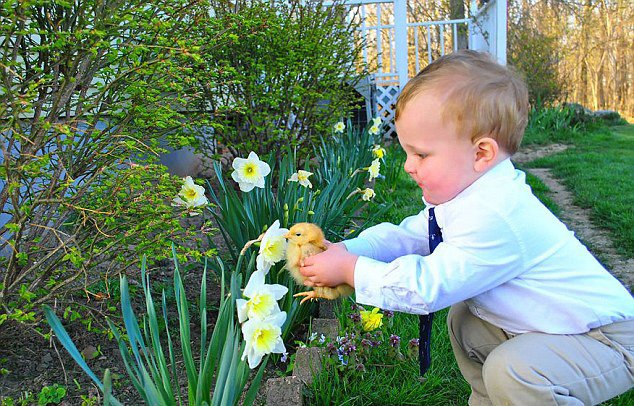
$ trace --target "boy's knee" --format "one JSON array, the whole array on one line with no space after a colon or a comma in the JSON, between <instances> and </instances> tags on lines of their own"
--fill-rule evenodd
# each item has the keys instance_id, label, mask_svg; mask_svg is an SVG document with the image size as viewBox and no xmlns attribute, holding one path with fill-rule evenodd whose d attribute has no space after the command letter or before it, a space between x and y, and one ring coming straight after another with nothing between
<instances>
[{"instance_id":1,"label":"boy's knee","mask_svg":"<svg viewBox=\"0 0 634 406\"><path fill-rule=\"evenodd\" d=\"M484 385L491 399L495 399L502 404L518 397L518 393L522 397L528 395L538 388L548 388L552 386L548 379L533 368L523 354L516 351L511 347L502 345L491 352L484 363L482 373Z\"/></svg>"},{"instance_id":2,"label":"boy's knee","mask_svg":"<svg viewBox=\"0 0 634 406\"><path fill-rule=\"evenodd\" d=\"M502 388L509 387L509 385L516 386L515 382L518 377L515 373L515 368L512 364L514 355L508 351L505 351L504 347L498 347L489 354L483 365L483 380L487 391Z\"/></svg>"},{"instance_id":3,"label":"boy's knee","mask_svg":"<svg viewBox=\"0 0 634 406\"><path fill-rule=\"evenodd\" d=\"M502 345L491 352L487 358L483 366L483 377L486 387L497 391L504 388L510 388L517 389L518 386L537 384L536 380L543 380L542 384L547 383L544 377L537 374L522 354L517 351L511 346L506 346Z\"/></svg>"}]
</instances>

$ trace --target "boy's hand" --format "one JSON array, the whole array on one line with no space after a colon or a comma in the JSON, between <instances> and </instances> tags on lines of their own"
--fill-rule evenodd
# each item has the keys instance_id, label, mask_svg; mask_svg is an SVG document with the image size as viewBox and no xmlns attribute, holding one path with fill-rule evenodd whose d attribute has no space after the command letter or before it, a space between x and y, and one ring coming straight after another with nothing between
<instances>
[{"instance_id":1,"label":"boy's hand","mask_svg":"<svg viewBox=\"0 0 634 406\"><path fill-rule=\"evenodd\" d=\"M307 286L328 286L332 287L340 285L344 283L354 287L354 272L356 261L358 256L348 252L344 244L340 243L333 244L326 242L327 250L321 253L305 258L300 268L300 273L307 278L304 283Z\"/></svg>"}]
</instances>

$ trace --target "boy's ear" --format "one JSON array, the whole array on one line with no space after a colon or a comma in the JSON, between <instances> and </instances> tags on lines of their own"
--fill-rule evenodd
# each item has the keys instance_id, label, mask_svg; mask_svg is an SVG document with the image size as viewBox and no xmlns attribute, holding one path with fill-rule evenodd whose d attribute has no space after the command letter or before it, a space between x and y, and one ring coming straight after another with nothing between
<instances>
[{"instance_id":1,"label":"boy's ear","mask_svg":"<svg viewBox=\"0 0 634 406\"><path fill-rule=\"evenodd\" d=\"M496 140L490 137L484 137L477 140L474 145L475 149L475 155L474 168L476 172L484 172L497 163L497 159L500 152L498 144Z\"/></svg>"}]
</instances>

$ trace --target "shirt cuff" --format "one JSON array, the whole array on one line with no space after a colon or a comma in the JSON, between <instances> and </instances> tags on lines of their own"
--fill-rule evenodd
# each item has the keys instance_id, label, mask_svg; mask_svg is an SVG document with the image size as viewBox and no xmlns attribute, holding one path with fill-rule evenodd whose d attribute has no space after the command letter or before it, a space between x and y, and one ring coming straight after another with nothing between
<instances>
[{"instance_id":1,"label":"shirt cuff","mask_svg":"<svg viewBox=\"0 0 634 406\"><path fill-rule=\"evenodd\" d=\"M343 243L348 251L358 256L368 257L370 258L374 257L374 249L371 243L365 238L355 238L343 241Z\"/></svg>"}]
</instances>

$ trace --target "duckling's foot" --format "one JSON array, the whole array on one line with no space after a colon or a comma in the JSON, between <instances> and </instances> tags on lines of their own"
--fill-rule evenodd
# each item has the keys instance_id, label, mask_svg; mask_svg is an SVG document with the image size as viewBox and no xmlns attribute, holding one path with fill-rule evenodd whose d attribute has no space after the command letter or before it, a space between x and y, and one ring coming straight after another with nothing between
<instances>
[{"instance_id":1,"label":"duckling's foot","mask_svg":"<svg viewBox=\"0 0 634 406\"><path fill-rule=\"evenodd\" d=\"M299 303L302 304L306 301L309 300L317 300L319 297L316 292L311 290L311 291L300 292L294 295L294 297L306 296Z\"/></svg>"}]
</instances>

